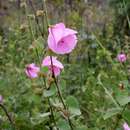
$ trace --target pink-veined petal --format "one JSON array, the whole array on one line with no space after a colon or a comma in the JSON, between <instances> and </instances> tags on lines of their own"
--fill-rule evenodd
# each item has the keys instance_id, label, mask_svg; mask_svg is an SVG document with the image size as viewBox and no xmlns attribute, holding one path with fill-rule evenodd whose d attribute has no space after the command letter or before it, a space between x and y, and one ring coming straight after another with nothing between
<instances>
[{"instance_id":1,"label":"pink-veined petal","mask_svg":"<svg viewBox=\"0 0 130 130\"><path fill-rule=\"evenodd\" d=\"M66 28L64 32L64 37L65 37L69 35L77 34L78 32L74 30L67 28Z\"/></svg>"},{"instance_id":2,"label":"pink-veined petal","mask_svg":"<svg viewBox=\"0 0 130 130\"><path fill-rule=\"evenodd\" d=\"M56 47L56 52L59 54L66 54L71 52L75 47L77 43L77 39L76 35L70 35L65 37L62 39L63 40L59 42L57 48Z\"/></svg>"},{"instance_id":3,"label":"pink-veined petal","mask_svg":"<svg viewBox=\"0 0 130 130\"><path fill-rule=\"evenodd\" d=\"M63 23L59 23L59 24L54 25L49 28L49 34L52 35L53 38L55 41L56 46L58 42L64 35L65 25ZM49 38L50 38L50 37L49 36Z\"/></svg>"},{"instance_id":4,"label":"pink-veined petal","mask_svg":"<svg viewBox=\"0 0 130 130\"><path fill-rule=\"evenodd\" d=\"M124 130L130 130L130 128L126 122L123 124L123 126Z\"/></svg>"},{"instance_id":5,"label":"pink-veined petal","mask_svg":"<svg viewBox=\"0 0 130 130\"><path fill-rule=\"evenodd\" d=\"M42 66L47 66L51 72L51 73L54 71L55 76L58 76L60 73L61 69L65 68L64 67L60 61L58 61L56 57L52 56L52 64L51 63L51 57L49 56L48 56L44 58L42 62ZM53 64L53 71L52 70L52 66Z\"/></svg>"}]
</instances>

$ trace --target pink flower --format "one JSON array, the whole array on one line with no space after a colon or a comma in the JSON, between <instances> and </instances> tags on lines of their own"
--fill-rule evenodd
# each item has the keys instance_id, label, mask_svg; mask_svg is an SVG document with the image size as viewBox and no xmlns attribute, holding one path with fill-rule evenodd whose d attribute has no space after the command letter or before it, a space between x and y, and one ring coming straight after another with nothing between
<instances>
[{"instance_id":1,"label":"pink flower","mask_svg":"<svg viewBox=\"0 0 130 130\"><path fill-rule=\"evenodd\" d=\"M34 78L38 77L38 74L40 70L40 68L33 63L28 65L27 66L25 72L29 78Z\"/></svg>"},{"instance_id":2,"label":"pink flower","mask_svg":"<svg viewBox=\"0 0 130 130\"><path fill-rule=\"evenodd\" d=\"M123 129L126 130L130 130L130 128L126 122L123 124Z\"/></svg>"},{"instance_id":3,"label":"pink flower","mask_svg":"<svg viewBox=\"0 0 130 130\"><path fill-rule=\"evenodd\" d=\"M123 62L122 63L126 61L127 58L125 54L123 53L119 53L121 54L118 54L117 58L119 62Z\"/></svg>"},{"instance_id":4,"label":"pink flower","mask_svg":"<svg viewBox=\"0 0 130 130\"><path fill-rule=\"evenodd\" d=\"M3 98L1 94L0 96L0 103L4 102L3 101Z\"/></svg>"},{"instance_id":5,"label":"pink flower","mask_svg":"<svg viewBox=\"0 0 130 130\"><path fill-rule=\"evenodd\" d=\"M76 37L77 31L70 29L65 27L64 23L59 23L50 27L49 28L48 44L49 48L54 52L58 54L66 54L71 52L75 47L77 43L77 35Z\"/></svg>"},{"instance_id":6,"label":"pink flower","mask_svg":"<svg viewBox=\"0 0 130 130\"><path fill-rule=\"evenodd\" d=\"M63 68L64 68L61 62L57 60L57 58L52 56L52 64L51 63L51 57L49 56L48 56L44 58L42 62L42 66L47 66L49 69L49 73L50 71L52 75L53 71L54 71L54 75L57 76L58 76ZM53 63L53 68L52 66ZM53 69L53 70L52 71L52 69Z\"/></svg>"}]
</instances>

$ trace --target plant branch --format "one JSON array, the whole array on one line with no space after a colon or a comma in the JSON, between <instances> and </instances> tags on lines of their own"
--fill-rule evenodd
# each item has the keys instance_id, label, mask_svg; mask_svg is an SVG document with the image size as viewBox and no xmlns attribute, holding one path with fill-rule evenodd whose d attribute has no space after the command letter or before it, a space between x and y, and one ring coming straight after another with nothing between
<instances>
[{"instance_id":1,"label":"plant branch","mask_svg":"<svg viewBox=\"0 0 130 130\"><path fill-rule=\"evenodd\" d=\"M67 107L65 103L64 102L60 89L58 85L58 83L55 76L53 68L53 65L52 56L50 56L51 62L52 72L52 76L54 79L55 84L57 89L58 95L60 99L65 110L67 110ZM46 3L45 0L43 0L43 2L45 10L45 14L47 26L48 29L49 23L48 16ZM71 130L73 130L73 126L69 116L67 116L67 117Z\"/></svg>"},{"instance_id":2,"label":"plant branch","mask_svg":"<svg viewBox=\"0 0 130 130\"><path fill-rule=\"evenodd\" d=\"M53 78L56 86L59 98L60 99L65 110L67 110L67 107L65 103L64 102L61 91L60 90L59 86L54 73L53 66L52 56L50 56L51 61L52 75ZM71 121L69 116L67 116L67 117L71 130L75 130L73 128L73 125Z\"/></svg>"},{"instance_id":3,"label":"plant branch","mask_svg":"<svg viewBox=\"0 0 130 130\"><path fill-rule=\"evenodd\" d=\"M6 108L3 104L0 103L0 106L5 113L8 118L8 120L9 120L11 125L12 125L13 128L15 128L14 123Z\"/></svg>"},{"instance_id":4,"label":"plant branch","mask_svg":"<svg viewBox=\"0 0 130 130\"><path fill-rule=\"evenodd\" d=\"M32 0L29 0L29 2L33 11L33 12L35 16L35 20L38 27L39 31L40 32L42 37L44 38L44 35L41 29L38 18L36 15L36 11L34 6Z\"/></svg>"}]
</instances>

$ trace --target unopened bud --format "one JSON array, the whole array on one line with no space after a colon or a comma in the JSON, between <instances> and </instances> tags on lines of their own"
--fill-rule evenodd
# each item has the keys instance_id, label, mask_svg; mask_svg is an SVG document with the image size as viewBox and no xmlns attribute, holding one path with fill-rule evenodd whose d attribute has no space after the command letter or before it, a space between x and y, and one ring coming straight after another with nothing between
<instances>
[{"instance_id":1,"label":"unopened bud","mask_svg":"<svg viewBox=\"0 0 130 130\"><path fill-rule=\"evenodd\" d=\"M54 78L50 77L48 77L48 86L52 86L50 85L54 82Z\"/></svg>"},{"instance_id":2,"label":"unopened bud","mask_svg":"<svg viewBox=\"0 0 130 130\"><path fill-rule=\"evenodd\" d=\"M20 30L23 32L25 32L28 26L25 24L21 24L20 26Z\"/></svg>"},{"instance_id":3,"label":"unopened bud","mask_svg":"<svg viewBox=\"0 0 130 130\"><path fill-rule=\"evenodd\" d=\"M62 110L61 113L64 118L67 119L70 115L69 111L66 110Z\"/></svg>"},{"instance_id":4,"label":"unopened bud","mask_svg":"<svg viewBox=\"0 0 130 130\"><path fill-rule=\"evenodd\" d=\"M39 77L41 77L45 78L47 75L45 73L41 72L38 73Z\"/></svg>"},{"instance_id":5,"label":"unopened bud","mask_svg":"<svg viewBox=\"0 0 130 130\"><path fill-rule=\"evenodd\" d=\"M21 8L25 8L27 6L26 2L21 2L20 6Z\"/></svg>"},{"instance_id":6,"label":"unopened bud","mask_svg":"<svg viewBox=\"0 0 130 130\"><path fill-rule=\"evenodd\" d=\"M44 11L42 10L37 10L36 15L37 17L42 16L44 15Z\"/></svg>"},{"instance_id":7,"label":"unopened bud","mask_svg":"<svg viewBox=\"0 0 130 130\"><path fill-rule=\"evenodd\" d=\"M124 90L124 84L120 83L122 84L119 84L119 88L120 90Z\"/></svg>"}]
</instances>

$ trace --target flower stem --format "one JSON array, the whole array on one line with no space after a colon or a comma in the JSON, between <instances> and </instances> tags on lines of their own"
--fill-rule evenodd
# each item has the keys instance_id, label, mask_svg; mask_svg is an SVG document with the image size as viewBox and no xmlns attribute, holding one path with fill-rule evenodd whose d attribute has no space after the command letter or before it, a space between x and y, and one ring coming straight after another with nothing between
<instances>
[{"instance_id":1,"label":"flower stem","mask_svg":"<svg viewBox=\"0 0 130 130\"><path fill-rule=\"evenodd\" d=\"M47 97L47 100L50 108L50 113L51 113L50 120L51 120L51 122L53 122L56 129L56 130L59 130L59 128L57 127L57 124L54 116L53 106L51 105L50 98L49 97ZM36 49L36 53L39 61L39 65L41 68L40 57L37 49ZM47 89L46 81L45 78L43 78L43 82L42 81L44 87L44 85L46 86L44 88ZM43 83L44 82L44 83Z\"/></svg>"},{"instance_id":2,"label":"flower stem","mask_svg":"<svg viewBox=\"0 0 130 130\"><path fill-rule=\"evenodd\" d=\"M57 130L59 130L57 126L56 121L54 115L53 108L50 101L49 97L47 97L47 100L50 107L50 110L51 116L49 116L51 122L53 122L56 129ZM35 37L31 26L31 22L29 18L28 17L28 16L27 17L27 19L29 24L31 36L32 40L35 40ZM41 61L38 50L39 49L35 48L35 52L38 59L39 65L41 69ZM46 85L46 81L44 77L43 79L44 83L42 82L44 88L47 89ZM34 9L33 4L31 0L30 1L30 3L35 14L35 7ZM36 19L37 25L39 28L40 29L40 26L37 17ZM42 31L40 30L39 31L41 32L41 36L43 37ZM27 9L26 10L26 15L29 15L28 14ZM46 51L45 49L44 55L45 55ZM50 130L52 129L51 125L50 127ZM45 84L45 88L44 86Z\"/></svg>"},{"instance_id":3,"label":"flower stem","mask_svg":"<svg viewBox=\"0 0 130 130\"><path fill-rule=\"evenodd\" d=\"M65 110L67 110L67 107L65 103L64 102L61 91L60 90L59 86L54 73L53 66L52 56L50 56L51 62L52 72L52 76L54 80L57 90L57 91L59 98L60 99ZM73 128L73 125L71 121L69 116L67 116L67 117L71 130L75 130Z\"/></svg>"},{"instance_id":4,"label":"flower stem","mask_svg":"<svg viewBox=\"0 0 130 130\"><path fill-rule=\"evenodd\" d=\"M52 72L52 76L54 79L55 84L57 89L58 95L60 99L65 110L67 110L67 108L66 104L65 104L63 99L62 94L58 85L58 83L55 76L53 68L52 56L50 56L51 62ZM48 29L49 23L48 16L46 3L45 0L43 0L43 2L45 10L45 14L47 27ZM73 126L69 116L67 116L67 117L71 130L73 130Z\"/></svg>"},{"instance_id":5,"label":"flower stem","mask_svg":"<svg viewBox=\"0 0 130 130\"><path fill-rule=\"evenodd\" d=\"M43 0L43 4L45 11L45 15L47 27L48 30L49 22L47 10L47 8L45 0Z\"/></svg>"},{"instance_id":6,"label":"flower stem","mask_svg":"<svg viewBox=\"0 0 130 130\"><path fill-rule=\"evenodd\" d=\"M29 2L33 11L33 12L35 16L35 20L40 33L41 33L41 35L43 38L44 40L44 35L42 31L40 26L39 21L36 15L36 11L34 6L32 0L29 0Z\"/></svg>"},{"instance_id":7,"label":"flower stem","mask_svg":"<svg viewBox=\"0 0 130 130\"><path fill-rule=\"evenodd\" d=\"M48 102L50 107L51 117L56 128L56 130L60 130L59 129L57 126L57 125L54 115L53 108L51 104L50 99L51 98L47 97ZM44 84L46 89L47 89L46 82L45 78L42 80L44 80Z\"/></svg>"}]
</instances>

